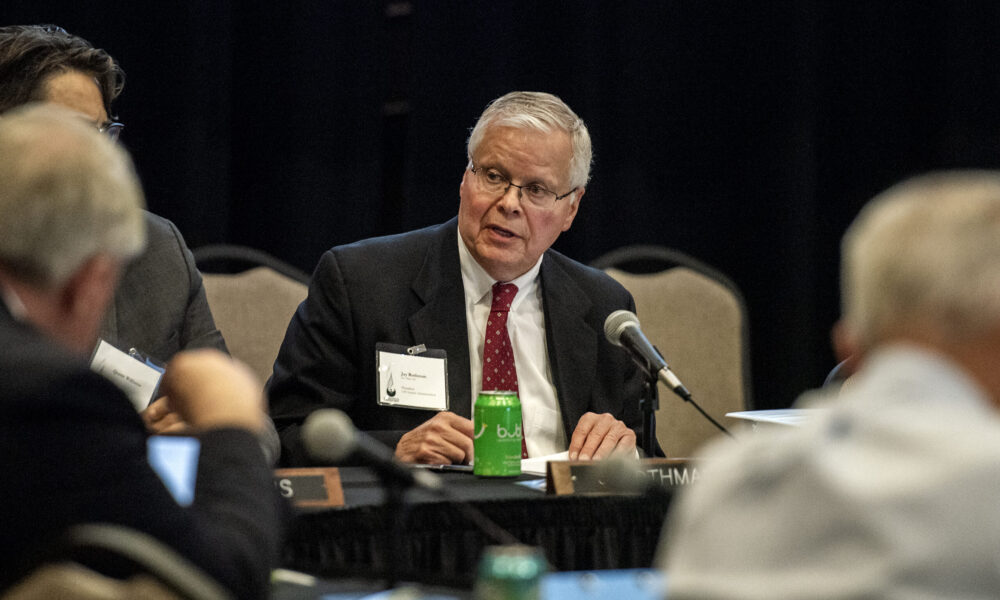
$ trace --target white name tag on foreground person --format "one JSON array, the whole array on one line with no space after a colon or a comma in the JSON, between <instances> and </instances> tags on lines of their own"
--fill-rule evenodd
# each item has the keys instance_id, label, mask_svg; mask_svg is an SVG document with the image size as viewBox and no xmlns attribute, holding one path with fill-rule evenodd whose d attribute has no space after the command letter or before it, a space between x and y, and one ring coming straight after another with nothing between
<instances>
[{"instance_id":1,"label":"white name tag on foreground person","mask_svg":"<svg viewBox=\"0 0 1000 600\"><path fill-rule=\"evenodd\" d=\"M162 373L156 369L120 350L101 339L91 361L91 370L100 374L114 383L123 390L138 411L144 410L149 404L153 398L159 383Z\"/></svg>"}]
</instances>

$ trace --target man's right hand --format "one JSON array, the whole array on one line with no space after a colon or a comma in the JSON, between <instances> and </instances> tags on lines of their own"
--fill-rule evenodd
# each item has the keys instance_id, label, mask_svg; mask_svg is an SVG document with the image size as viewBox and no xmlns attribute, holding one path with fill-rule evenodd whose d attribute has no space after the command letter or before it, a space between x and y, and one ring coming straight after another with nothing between
<instances>
[{"instance_id":1,"label":"man's right hand","mask_svg":"<svg viewBox=\"0 0 1000 600\"><path fill-rule=\"evenodd\" d=\"M170 407L190 426L202 429L229 427L245 428L256 434L263 429L265 417L262 384L246 365L214 349L201 349L179 352L168 364L160 385L160 394L166 396Z\"/></svg>"},{"instance_id":2,"label":"man's right hand","mask_svg":"<svg viewBox=\"0 0 1000 600\"><path fill-rule=\"evenodd\" d=\"M439 412L432 418L403 435L396 447L395 454L398 459L405 462L429 464L469 464L473 456L473 421L450 412Z\"/></svg>"}]
</instances>

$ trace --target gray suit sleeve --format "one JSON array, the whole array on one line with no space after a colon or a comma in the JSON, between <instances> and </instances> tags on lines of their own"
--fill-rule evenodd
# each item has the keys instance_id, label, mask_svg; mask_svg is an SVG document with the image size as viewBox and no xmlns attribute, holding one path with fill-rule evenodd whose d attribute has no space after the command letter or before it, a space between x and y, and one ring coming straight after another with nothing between
<instances>
[{"instance_id":1,"label":"gray suit sleeve","mask_svg":"<svg viewBox=\"0 0 1000 600\"><path fill-rule=\"evenodd\" d=\"M197 269L192 255L179 231L170 221L146 211L147 241L146 249L126 266L113 301L101 329L101 337L122 350L134 348L158 361L167 363L179 350L211 346L227 353L226 344L216 326L207 302L201 276Z\"/></svg>"},{"instance_id":2,"label":"gray suit sleeve","mask_svg":"<svg viewBox=\"0 0 1000 600\"><path fill-rule=\"evenodd\" d=\"M189 291L186 308L181 325L179 341L181 349L188 349L210 347L229 353L222 335L215 324L207 299L201 275L195 263L193 255L187 246L180 232L172 222L166 220L177 246L177 250L183 258L189 278Z\"/></svg>"}]
</instances>

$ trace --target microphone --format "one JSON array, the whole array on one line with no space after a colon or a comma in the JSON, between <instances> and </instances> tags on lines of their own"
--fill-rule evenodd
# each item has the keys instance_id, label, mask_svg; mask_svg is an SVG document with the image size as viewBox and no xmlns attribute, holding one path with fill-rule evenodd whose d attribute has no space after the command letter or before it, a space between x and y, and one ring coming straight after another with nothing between
<instances>
[{"instance_id":1,"label":"microphone","mask_svg":"<svg viewBox=\"0 0 1000 600\"><path fill-rule=\"evenodd\" d=\"M658 380L662 382L675 393L686 401L691 401L691 394L671 370L665 360L645 336L640 328L639 321L636 315L630 311L624 309L615 311L608 316L604 325L604 329L607 340L617 346L623 347L629 351L633 357L647 365L651 374L655 374Z\"/></svg>"},{"instance_id":2,"label":"microphone","mask_svg":"<svg viewBox=\"0 0 1000 600\"><path fill-rule=\"evenodd\" d=\"M392 451L382 443L354 427L353 422L344 412L337 409L320 409L307 416L302 428L302 438L306 451L314 460L334 464L342 461L352 454L379 472L383 477L397 480L407 485L420 487L454 503L455 508L498 544L520 544L520 541L463 500L457 497L444 486L440 476L422 469L412 469L396 459Z\"/></svg>"},{"instance_id":3,"label":"microphone","mask_svg":"<svg viewBox=\"0 0 1000 600\"><path fill-rule=\"evenodd\" d=\"M437 491L443 488L441 478L428 471L411 469L396 459L392 451L386 446L363 432L356 429L351 420L345 413L337 409L321 409L315 411L307 417L302 428L302 439L307 453L315 460L325 463L335 464L343 461L352 454L377 471L381 476L398 481L408 486L415 486L430 490Z\"/></svg>"}]
</instances>

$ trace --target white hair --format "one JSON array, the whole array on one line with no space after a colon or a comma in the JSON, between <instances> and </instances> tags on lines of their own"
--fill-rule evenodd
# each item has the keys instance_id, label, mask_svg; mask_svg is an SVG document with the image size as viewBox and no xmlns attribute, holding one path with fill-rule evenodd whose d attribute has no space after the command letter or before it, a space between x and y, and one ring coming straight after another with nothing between
<instances>
[{"instance_id":1,"label":"white hair","mask_svg":"<svg viewBox=\"0 0 1000 600\"><path fill-rule=\"evenodd\" d=\"M488 127L492 125L512 127L520 129L533 129L547 134L556 128L565 132L570 136L572 146L572 155L569 174L570 184L574 189L585 186L589 181L592 158L592 148L589 133L583 121L557 96L541 92L515 91L500 97L489 103L473 128L467 143L467 155L470 163Z\"/></svg>"},{"instance_id":2,"label":"white hair","mask_svg":"<svg viewBox=\"0 0 1000 600\"><path fill-rule=\"evenodd\" d=\"M935 333L953 340L967 339L986 328L1000 324L1000 172L976 171L955 171L929 174L906 181L882 193L866 206L845 235L843 243L842 294L845 320L863 347L871 347L898 333L917 327L931 327Z\"/></svg>"},{"instance_id":3,"label":"white hair","mask_svg":"<svg viewBox=\"0 0 1000 600\"><path fill-rule=\"evenodd\" d=\"M64 284L87 259L99 254L106 254L126 261L141 251L145 241L142 192L130 158L126 153L79 114L53 104L32 104L10 111L0 118L0 208L0 263L14 276L30 284L48 288Z\"/></svg>"}]
</instances>

